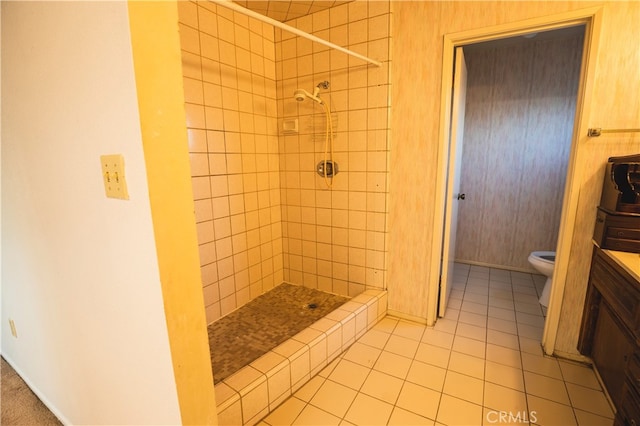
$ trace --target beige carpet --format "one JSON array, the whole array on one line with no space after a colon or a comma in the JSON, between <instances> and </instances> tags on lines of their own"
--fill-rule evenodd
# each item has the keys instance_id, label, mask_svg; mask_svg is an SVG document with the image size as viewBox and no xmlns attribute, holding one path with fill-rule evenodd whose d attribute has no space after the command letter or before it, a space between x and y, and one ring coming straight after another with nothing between
<instances>
[{"instance_id":1,"label":"beige carpet","mask_svg":"<svg viewBox=\"0 0 640 426\"><path fill-rule=\"evenodd\" d=\"M0 395L1 416L0 425L60 425L62 424L47 408L31 390L10 365L2 357L0 367L0 380L1 384Z\"/></svg>"}]
</instances>

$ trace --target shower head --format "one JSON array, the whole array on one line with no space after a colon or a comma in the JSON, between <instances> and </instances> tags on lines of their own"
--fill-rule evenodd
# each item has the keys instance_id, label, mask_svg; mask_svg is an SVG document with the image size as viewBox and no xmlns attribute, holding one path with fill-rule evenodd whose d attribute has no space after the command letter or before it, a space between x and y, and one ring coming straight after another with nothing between
<instances>
[{"instance_id":1,"label":"shower head","mask_svg":"<svg viewBox=\"0 0 640 426\"><path fill-rule=\"evenodd\" d=\"M304 101L306 97L307 98L311 99L319 103L319 104L323 104L323 100L319 98L318 94L320 89L316 88L318 90L314 90L314 94L312 94L307 91L303 89L298 89L294 91L294 98L299 102Z\"/></svg>"}]
</instances>

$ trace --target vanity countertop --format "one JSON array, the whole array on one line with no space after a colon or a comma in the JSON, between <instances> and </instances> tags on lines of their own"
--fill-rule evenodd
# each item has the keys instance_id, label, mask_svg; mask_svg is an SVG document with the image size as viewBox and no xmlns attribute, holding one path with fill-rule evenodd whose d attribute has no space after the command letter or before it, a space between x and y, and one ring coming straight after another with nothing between
<instances>
[{"instance_id":1,"label":"vanity countertop","mask_svg":"<svg viewBox=\"0 0 640 426\"><path fill-rule=\"evenodd\" d=\"M626 271L631 274L634 279L640 282L640 254L636 253L625 252L609 250L603 250L604 254L605 253L617 263Z\"/></svg>"}]
</instances>

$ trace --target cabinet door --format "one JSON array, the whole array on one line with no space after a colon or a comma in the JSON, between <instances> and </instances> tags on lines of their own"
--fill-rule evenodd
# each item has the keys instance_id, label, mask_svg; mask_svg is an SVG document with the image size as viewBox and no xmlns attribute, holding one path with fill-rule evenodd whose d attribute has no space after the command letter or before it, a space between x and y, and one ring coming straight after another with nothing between
<instances>
[{"instance_id":1,"label":"cabinet door","mask_svg":"<svg viewBox=\"0 0 640 426\"><path fill-rule=\"evenodd\" d=\"M594 343L592 353L593 360L612 400L618 410L620 404L625 377L625 369L628 360L633 353L633 346L624 332L624 328L614 317L608 304L602 303L600 307L596 328L594 335Z\"/></svg>"}]
</instances>

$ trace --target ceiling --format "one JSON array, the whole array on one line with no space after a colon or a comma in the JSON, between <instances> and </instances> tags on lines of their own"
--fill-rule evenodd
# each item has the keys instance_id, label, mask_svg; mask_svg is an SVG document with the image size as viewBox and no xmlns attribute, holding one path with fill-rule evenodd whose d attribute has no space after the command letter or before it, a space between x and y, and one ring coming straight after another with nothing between
<instances>
[{"instance_id":1,"label":"ceiling","mask_svg":"<svg viewBox=\"0 0 640 426\"><path fill-rule=\"evenodd\" d=\"M240 5L256 12L267 16L278 21L283 22L349 2L350 0L335 1L323 0L294 1L288 0L256 1L234 0L234 2Z\"/></svg>"}]
</instances>

